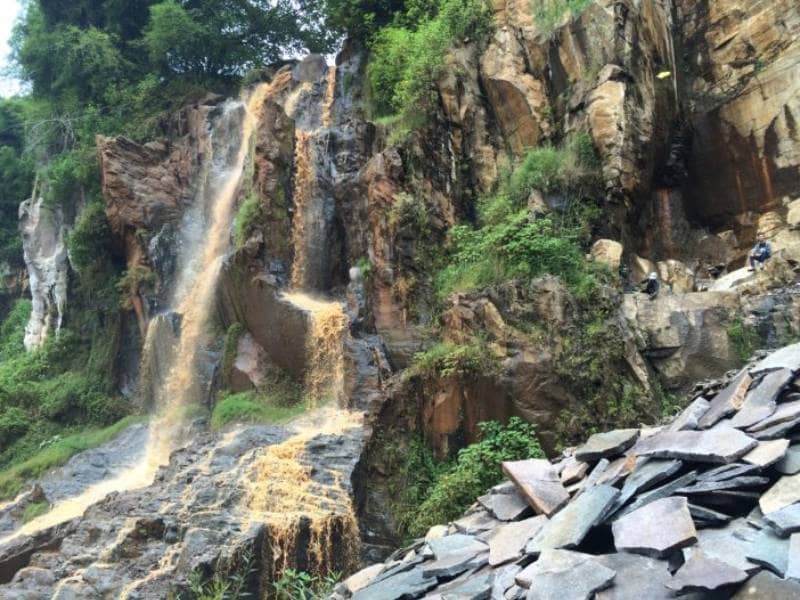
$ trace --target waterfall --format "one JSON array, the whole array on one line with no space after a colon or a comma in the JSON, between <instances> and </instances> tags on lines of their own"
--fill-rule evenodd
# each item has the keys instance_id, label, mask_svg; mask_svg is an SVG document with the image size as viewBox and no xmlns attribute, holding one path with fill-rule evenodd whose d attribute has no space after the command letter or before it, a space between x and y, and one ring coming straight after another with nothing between
<instances>
[{"instance_id":1,"label":"waterfall","mask_svg":"<svg viewBox=\"0 0 800 600\"><path fill-rule=\"evenodd\" d=\"M179 336L171 365L165 370L166 376L156 393L156 415L150 424L148 440L144 453L131 468L88 488L78 496L59 502L46 514L26 524L13 535L27 534L80 516L86 507L99 501L111 492L135 489L149 485L160 467L168 462L170 454L180 440L180 429L184 406L200 393L199 378L197 374L198 359L208 340L208 328L222 259L229 248L231 225L252 135L259 121L260 109L271 92L286 81L277 78L273 83L259 85L246 101L229 101L223 105L222 112L212 131L212 146L214 154L208 167L207 179L182 224L179 246L179 276L172 297L172 306L180 321ZM150 326L148 336L158 329Z\"/></svg>"}]
</instances>

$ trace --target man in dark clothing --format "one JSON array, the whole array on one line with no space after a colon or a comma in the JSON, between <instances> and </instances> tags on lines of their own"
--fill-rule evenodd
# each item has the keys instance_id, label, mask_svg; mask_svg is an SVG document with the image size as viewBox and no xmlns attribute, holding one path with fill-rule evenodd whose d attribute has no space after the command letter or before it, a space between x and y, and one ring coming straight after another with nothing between
<instances>
[{"instance_id":1,"label":"man in dark clothing","mask_svg":"<svg viewBox=\"0 0 800 600\"><path fill-rule=\"evenodd\" d=\"M750 255L750 271L756 270L760 266L763 268L767 260L771 257L772 251L770 243L764 239L763 235L759 235Z\"/></svg>"},{"instance_id":2,"label":"man in dark clothing","mask_svg":"<svg viewBox=\"0 0 800 600\"><path fill-rule=\"evenodd\" d=\"M657 275L654 271L648 277L645 283L645 287L644 291L648 294L650 300L655 299L658 294L660 286Z\"/></svg>"}]
</instances>

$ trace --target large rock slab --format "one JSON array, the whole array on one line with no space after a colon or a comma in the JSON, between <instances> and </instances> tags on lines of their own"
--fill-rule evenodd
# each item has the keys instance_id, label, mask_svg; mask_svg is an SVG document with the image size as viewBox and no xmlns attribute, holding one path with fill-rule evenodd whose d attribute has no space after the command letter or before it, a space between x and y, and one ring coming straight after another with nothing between
<instances>
[{"instance_id":1,"label":"large rock slab","mask_svg":"<svg viewBox=\"0 0 800 600\"><path fill-rule=\"evenodd\" d=\"M474 555L488 551L488 546L483 542L473 536L461 534L450 535L430 540L428 544L433 554L437 560L441 560L449 556L457 554L470 553Z\"/></svg>"},{"instance_id":2,"label":"large rock slab","mask_svg":"<svg viewBox=\"0 0 800 600\"><path fill-rule=\"evenodd\" d=\"M702 551L698 551L680 568L666 585L670 589L681 595L690 592L711 592L721 588L741 583L749 577L747 573L724 562L706 556Z\"/></svg>"},{"instance_id":3,"label":"large rock slab","mask_svg":"<svg viewBox=\"0 0 800 600\"><path fill-rule=\"evenodd\" d=\"M575 452L575 458L580 461L589 462L594 462L602 458L612 458L620 454L632 446L639 437L639 429L622 429L592 435L584 445L578 448Z\"/></svg>"},{"instance_id":4,"label":"large rock slab","mask_svg":"<svg viewBox=\"0 0 800 600\"><path fill-rule=\"evenodd\" d=\"M673 458L712 463L729 463L738 459L757 446L757 441L736 429L728 427L703 431L679 431L675 432L665 431L640 440L635 446L632 452L640 456L650 456L658 458Z\"/></svg>"},{"instance_id":5,"label":"large rock slab","mask_svg":"<svg viewBox=\"0 0 800 600\"><path fill-rule=\"evenodd\" d=\"M800 473L800 445L792 445L787 450L783 458L775 464L775 469L779 472L786 475L792 475Z\"/></svg>"},{"instance_id":6,"label":"large rock slab","mask_svg":"<svg viewBox=\"0 0 800 600\"><path fill-rule=\"evenodd\" d=\"M408 598L416 598L437 586L438 580L434 578L425 577L421 566L389 577L361 589L352 596L352 600L402 600Z\"/></svg>"},{"instance_id":7,"label":"large rock slab","mask_svg":"<svg viewBox=\"0 0 800 600\"><path fill-rule=\"evenodd\" d=\"M666 600L675 597L664 585L671 579L667 562L640 555L625 553L599 555L594 558L602 565L617 572L611 586L595 593L594 600Z\"/></svg>"},{"instance_id":8,"label":"large rock slab","mask_svg":"<svg viewBox=\"0 0 800 600\"><path fill-rule=\"evenodd\" d=\"M549 548L573 548L581 543L591 528L599 522L613 504L619 495L619 490L607 485L598 485L588 490L575 499L548 521L526 547L526 553L537 554Z\"/></svg>"},{"instance_id":9,"label":"large rock slab","mask_svg":"<svg viewBox=\"0 0 800 600\"><path fill-rule=\"evenodd\" d=\"M784 456L789 446L789 441L785 439L772 440L762 441L752 450L741 458L745 462L763 468L774 464L781 460Z\"/></svg>"},{"instance_id":10,"label":"large rock slab","mask_svg":"<svg viewBox=\"0 0 800 600\"><path fill-rule=\"evenodd\" d=\"M796 533L790 536L789 555L787 569L785 574L787 578L790 578L800 580L800 533Z\"/></svg>"},{"instance_id":11,"label":"large rock slab","mask_svg":"<svg viewBox=\"0 0 800 600\"><path fill-rule=\"evenodd\" d=\"M785 507L800 501L800 474L797 475L787 476L781 477L767 492L762 495L759 501L759 505L764 515L775 512Z\"/></svg>"},{"instance_id":12,"label":"large rock slab","mask_svg":"<svg viewBox=\"0 0 800 600\"><path fill-rule=\"evenodd\" d=\"M712 400L709 408L699 420L697 425L701 428L709 428L721 419L730 415L739 410L744 402L747 391L752 381L750 374L746 371L742 371L732 382L717 394Z\"/></svg>"},{"instance_id":13,"label":"large rock slab","mask_svg":"<svg viewBox=\"0 0 800 600\"><path fill-rule=\"evenodd\" d=\"M756 424L748 428L748 431L755 432L766 430L781 424L789 422L790 423L800 418L800 400L796 400L778 405L776 409L772 414Z\"/></svg>"},{"instance_id":14,"label":"large rock slab","mask_svg":"<svg viewBox=\"0 0 800 600\"><path fill-rule=\"evenodd\" d=\"M779 395L788 384L792 377L792 372L786 369L781 369L767 373L756 387L748 392L740 409L733 417L730 423L732 427L745 429L759 423L774 413L777 406L776 401Z\"/></svg>"},{"instance_id":15,"label":"large rock slab","mask_svg":"<svg viewBox=\"0 0 800 600\"><path fill-rule=\"evenodd\" d=\"M479 503L492 513L499 521L515 521L531 512L531 508L526 499L514 488L510 493L495 493L487 494L478 498Z\"/></svg>"},{"instance_id":16,"label":"large rock slab","mask_svg":"<svg viewBox=\"0 0 800 600\"><path fill-rule=\"evenodd\" d=\"M764 521L776 531L780 536L786 536L800 531L800 503L787 506L777 511L765 514L763 516Z\"/></svg>"},{"instance_id":17,"label":"large rock slab","mask_svg":"<svg viewBox=\"0 0 800 600\"><path fill-rule=\"evenodd\" d=\"M697 542L697 533L689 511L686 497L671 497L655 501L620 518L612 523L612 528L615 546L618 551L627 551L655 557L664 557L677 550Z\"/></svg>"},{"instance_id":18,"label":"large rock slab","mask_svg":"<svg viewBox=\"0 0 800 600\"><path fill-rule=\"evenodd\" d=\"M748 573L753 574L758 571L759 567L744 557L756 532L742 519L738 519L725 528L702 529L697 532L698 540L696 545L684 549L684 554L688 560L696 551L702 551L706 556L719 560Z\"/></svg>"},{"instance_id":19,"label":"large rock slab","mask_svg":"<svg viewBox=\"0 0 800 600\"><path fill-rule=\"evenodd\" d=\"M779 578L767 571L762 571L749 579L732 598L731 600L800 600L800 583L792 580L783 579Z\"/></svg>"},{"instance_id":20,"label":"large rock slab","mask_svg":"<svg viewBox=\"0 0 800 600\"><path fill-rule=\"evenodd\" d=\"M787 369L793 371L800 369L800 343L796 343L782 348L771 354L755 365L750 372L754 375L763 372L778 369Z\"/></svg>"},{"instance_id":21,"label":"large rock slab","mask_svg":"<svg viewBox=\"0 0 800 600\"><path fill-rule=\"evenodd\" d=\"M761 565L771 570L782 577L784 576L788 565L789 553L789 539L781 538L770 529L766 528L758 532L750 543L745 554L746 558L753 563Z\"/></svg>"},{"instance_id":22,"label":"large rock slab","mask_svg":"<svg viewBox=\"0 0 800 600\"><path fill-rule=\"evenodd\" d=\"M537 513L549 516L561 509L569 500L569 495L561 482L556 469L549 461L542 459L532 459L523 461L503 462L502 467L504 472L514 483Z\"/></svg>"},{"instance_id":23,"label":"large rock slab","mask_svg":"<svg viewBox=\"0 0 800 600\"><path fill-rule=\"evenodd\" d=\"M547 523L547 517L543 515L538 516L518 522L502 525L493 530L485 540L489 546L489 564L493 567L516 559L521 556L526 545Z\"/></svg>"},{"instance_id":24,"label":"large rock slab","mask_svg":"<svg viewBox=\"0 0 800 600\"><path fill-rule=\"evenodd\" d=\"M564 550L545 550L537 561L522 571L515 578L519 585L530 590L527 596L528 600L590 600L595 592L609 586L614 579L615 572L601 564L593 556Z\"/></svg>"},{"instance_id":25,"label":"large rock slab","mask_svg":"<svg viewBox=\"0 0 800 600\"><path fill-rule=\"evenodd\" d=\"M697 429L699 422L703 415L707 413L711 405L709 401L702 397L698 397L683 410L672 422L667 428L671 431L692 430Z\"/></svg>"}]
</instances>

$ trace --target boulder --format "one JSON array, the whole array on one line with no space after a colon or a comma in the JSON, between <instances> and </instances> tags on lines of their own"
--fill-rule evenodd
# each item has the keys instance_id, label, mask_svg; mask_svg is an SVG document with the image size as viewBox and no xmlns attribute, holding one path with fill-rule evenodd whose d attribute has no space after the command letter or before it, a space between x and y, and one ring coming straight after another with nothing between
<instances>
[{"instance_id":1,"label":"boulder","mask_svg":"<svg viewBox=\"0 0 800 600\"><path fill-rule=\"evenodd\" d=\"M537 513L549 516L561 509L569 500L569 495L562 484L555 468L545 459L530 459L528 460L502 463L503 472L511 479Z\"/></svg>"},{"instance_id":2,"label":"boulder","mask_svg":"<svg viewBox=\"0 0 800 600\"><path fill-rule=\"evenodd\" d=\"M685 497L672 497L655 501L616 520L612 525L615 546L617 550L638 553L655 557L665 557L677 550L693 544L697 541L697 535Z\"/></svg>"},{"instance_id":3,"label":"boulder","mask_svg":"<svg viewBox=\"0 0 800 600\"><path fill-rule=\"evenodd\" d=\"M595 262L608 266L614 273L618 270L620 265L623 251L623 245L615 240L603 239L598 239L591 247L590 255Z\"/></svg>"}]
</instances>

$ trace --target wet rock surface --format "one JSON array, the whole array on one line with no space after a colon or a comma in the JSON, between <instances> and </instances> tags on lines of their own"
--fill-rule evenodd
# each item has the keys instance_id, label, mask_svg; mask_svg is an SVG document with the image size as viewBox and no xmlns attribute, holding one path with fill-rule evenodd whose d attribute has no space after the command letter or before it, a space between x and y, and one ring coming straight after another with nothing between
<instances>
[{"instance_id":1,"label":"wet rock surface","mask_svg":"<svg viewBox=\"0 0 800 600\"><path fill-rule=\"evenodd\" d=\"M0 598L11 600L79 597L92 600L115 597L124 591L133 599L167 598L169 594L188 590L193 571L209 576L215 572L271 573L274 567L271 561L280 559L267 550L285 543L287 548L308 544L309 524L303 514L303 502L299 496L296 515L285 515L289 533L299 539L278 539L279 530L248 508L252 498L259 494L254 469L271 448L289 440L300 425L280 426L251 425L232 428L219 437L194 426L190 432L192 443L173 452L169 464L158 471L152 484L140 489L109 494L80 517L27 534L9 535L0 541ZM348 484L364 441L363 428L357 427L334 436L323 433L311 437L297 459L298 470L308 474L307 493L330 497L334 536L343 534L343 524L351 519ZM75 459L98 462L110 446L76 457L62 469L63 474L80 468ZM260 595L269 587L269 581L249 574L244 586L251 594ZM67 485L59 491L56 473L42 482L54 498L67 493ZM120 437L141 440L142 425L136 425ZM344 482L340 500L332 492L334 482Z\"/></svg>"},{"instance_id":2,"label":"wet rock surface","mask_svg":"<svg viewBox=\"0 0 800 600\"><path fill-rule=\"evenodd\" d=\"M495 598L584 598L627 600L673 598L706 599L731 598L746 599L800 598L800 557L800 495L797 476L783 472L794 470L795 459L790 442L799 432L792 423L783 437L761 444L747 434L782 412L793 412L794 388L787 384L800 370L800 356L789 350L745 369L726 384L709 387L692 407L693 420L679 414L673 422L643 431L633 445L604 442L622 436L619 432L596 436L586 445L565 453L556 463L540 460L505 464L509 480L488 491L470 511L469 519L481 521L479 537L489 545L489 563L484 562L485 548L466 543L458 579L490 577ZM580 483L568 486L568 500L548 503L549 513L501 521L487 509L515 487L534 511L543 513L543 497L562 496L550 491L566 470L568 480ZM419 544L404 557L405 564L430 564L434 541ZM447 597L443 591L450 579L440 573L427 592L430 598ZM615 447L586 456L585 449L601 447ZM714 411L699 430L703 410ZM458 531L457 522L446 526L450 535ZM588 468L579 470L578 451ZM383 572L398 568L396 563L386 563ZM365 599L373 582L361 589ZM622 459L609 460L618 451ZM741 410L747 416L736 420Z\"/></svg>"}]
</instances>

